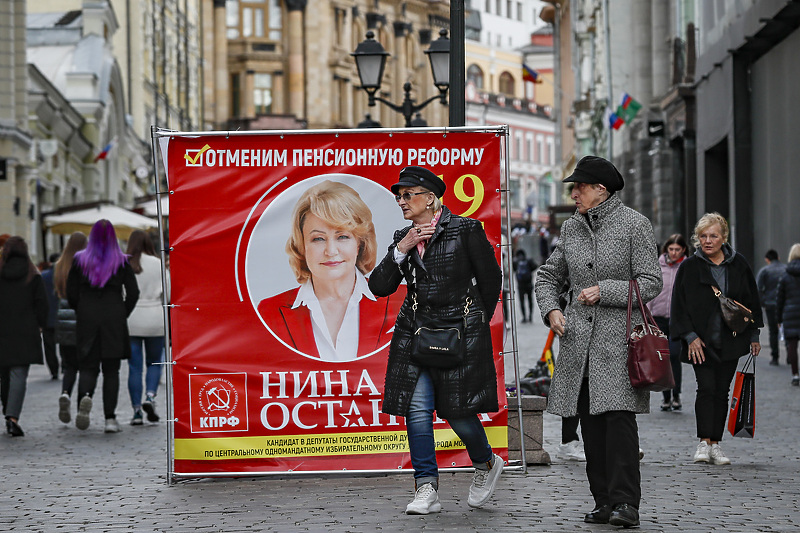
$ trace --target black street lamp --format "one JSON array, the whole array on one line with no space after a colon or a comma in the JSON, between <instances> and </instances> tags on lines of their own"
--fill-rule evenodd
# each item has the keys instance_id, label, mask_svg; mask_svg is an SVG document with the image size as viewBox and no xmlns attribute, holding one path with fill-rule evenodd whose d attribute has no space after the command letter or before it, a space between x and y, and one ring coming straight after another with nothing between
<instances>
[{"instance_id":1,"label":"black street lamp","mask_svg":"<svg viewBox=\"0 0 800 533\"><path fill-rule=\"evenodd\" d=\"M375 106L377 101L382 103L391 109L402 114L405 119L405 126L410 127L414 126L413 116L424 108L432 101L439 99L442 105L447 105L447 93L450 85L449 80L450 42L447 36L447 30L441 29L439 38L431 43L430 47L424 52L429 58L435 85L441 94L432 97L419 104L415 104L410 95L412 86L408 81L403 85L404 97L402 104L396 105L382 98L374 95L380 88L387 57L390 55L379 42L374 39L374 32L368 31L366 35L366 40L360 43L351 55L355 58L362 89L367 92L369 99L368 106Z\"/></svg>"}]
</instances>

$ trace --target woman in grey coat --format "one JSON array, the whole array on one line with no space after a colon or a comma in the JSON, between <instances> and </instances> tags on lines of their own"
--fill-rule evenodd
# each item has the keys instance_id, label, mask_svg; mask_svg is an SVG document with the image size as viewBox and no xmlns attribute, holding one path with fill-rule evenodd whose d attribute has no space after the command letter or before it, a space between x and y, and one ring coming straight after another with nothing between
<instances>
[{"instance_id":1,"label":"woman in grey coat","mask_svg":"<svg viewBox=\"0 0 800 533\"><path fill-rule=\"evenodd\" d=\"M652 300L661 291L662 282L654 234L650 223L644 216L625 206L614 193L625 185L621 176L609 160L587 155L580 160L573 175L563 181L575 183L571 196L576 203L577 212L562 225L560 241L546 263L539 270L535 291L544 321L560 338L560 352L548 399L548 412L565 417L579 415L585 444L587 476L596 508L585 516L585 521L631 527L639 524L640 483L638 433L635 414L649 412L649 392L631 387L627 370L627 352L625 335L629 280L637 279L644 301ZM565 314L559 306L559 291L567 278L572 282ZM631 321L642 322L641 315L637 310Z\"/></svg>"}]
</instances>

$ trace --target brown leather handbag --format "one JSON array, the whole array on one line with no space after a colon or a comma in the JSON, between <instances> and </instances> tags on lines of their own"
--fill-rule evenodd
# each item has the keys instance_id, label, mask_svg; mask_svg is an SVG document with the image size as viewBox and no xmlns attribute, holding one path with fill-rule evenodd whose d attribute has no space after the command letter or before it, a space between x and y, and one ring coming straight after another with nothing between
<instances>
[{"instance_id":1,"label":"brown leather handbag","mask_svg":"<svg viewBox=\"0 0 800 533\"><path fill-rule=\"evenodd\" d=\"M743 332L747 327L753 323L753 315L752 311L732 298L726 297L716 286L712 286L715 295L719 300L723 319L728 328L732 330L734 338L738 334Z\"/></svg>"},{"instance_id":2,"label":"brown leather handbag","mask_svg":"<svg viewBox=\"0 0 800 533\"><path fill-rule=\"evenodd\" d=\"M670 361L669 340L657 326L649 310L645 308L636 279L629 281L629 288L627 314L626 339L628 350L628 359L627 364L630 382L634 388L655 392L674 389L675 383ZM645 323L631 327L632 306L634 292Z\"/></svg>"}]
</instances>

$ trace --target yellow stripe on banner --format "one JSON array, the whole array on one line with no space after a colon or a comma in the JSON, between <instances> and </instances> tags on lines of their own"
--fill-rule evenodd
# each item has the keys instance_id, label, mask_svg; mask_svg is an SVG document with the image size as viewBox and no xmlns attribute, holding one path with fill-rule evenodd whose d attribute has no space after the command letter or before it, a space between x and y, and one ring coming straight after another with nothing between
<instances>
[{"instance_id":1,"label":"yellow stripe on banner","mask_svg":"<svg viewBox=\"0 0 800 533\"><path fill-rule=\"evenodd\" d=\"M373 454L388 453L408 453L407 435L405 431L389 432L300 435L287 435L271 437L260 436L186 439L174 439L175 460L219 460L261 458L279 458L313 456ZM464 449L464 445L451 429L443 429L434 431L437 450ZM485 427L490 445L494 448L508 448L507 427Z\"/></svg>"}]
</instances>

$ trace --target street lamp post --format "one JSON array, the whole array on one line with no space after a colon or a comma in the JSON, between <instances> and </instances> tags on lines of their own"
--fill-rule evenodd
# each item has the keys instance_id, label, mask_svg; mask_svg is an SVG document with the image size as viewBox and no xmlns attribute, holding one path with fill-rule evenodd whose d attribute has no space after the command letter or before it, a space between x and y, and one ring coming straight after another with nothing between
<instances>
[{"instance_id":1,"label":"street lamp post","mask_svg":"<svg viewBox=\"0 0 800 533\"><path fill-rule=\"evenodd\" d=\"M387 57L390 55L379 42L374 39L374 32L368 31L366 35L366 40L360 43L352 54L355 59L362 88L369 96L368 106L376 106L376 100L404 116L406 128L420 123L412 117L434 100L439 99L442 105L447 105L447 94L450 82L449 62L450 58L450 42L447 36L447 30L442 29L438 40L433 41L428 49L423 52L428 55L434 80L434 84L439 91L439 95L435 95L417 105L410 95L412 86L408 81L403 85L404 97L402 104L397 105L375 95L380 88Z\"/></svg>"}]
</instances>

